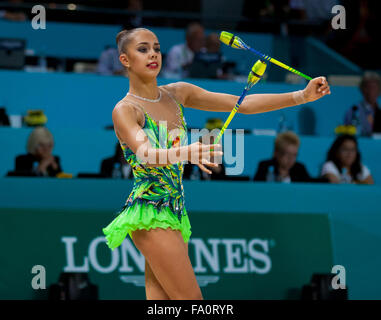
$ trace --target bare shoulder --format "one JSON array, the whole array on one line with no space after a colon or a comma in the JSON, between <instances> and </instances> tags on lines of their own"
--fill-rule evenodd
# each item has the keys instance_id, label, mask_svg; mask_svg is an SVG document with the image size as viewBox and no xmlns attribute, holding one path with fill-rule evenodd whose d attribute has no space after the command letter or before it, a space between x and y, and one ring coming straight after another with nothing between
<instances>
[{"instance_id":1,"label":"bare shoulder","mask_svg":"<svg viewBox=\"0 0 381 320\"><path fill-rule=\"evenodd\" d=\"M161 86L160 87L169 91L171 95L175 97L175 99L183 105L185 105L188 97L192 88L194 86L186 82L181 81L177 81L179 82L176 82Z\"/></svg>"},{"instance_id":2,"label":"bare shoulder","mask_svg":"<svg viewBox=\"0 0 381 320\"><path fill-rule=\"evenodd\" d=\"M122 121L135 122L136 122L140 125L144 120L144 115L143 111L133 104L127 101L122 99L115 106L112 112L112 118L115 126L116 122Z\"/></svg>"}]
</instances>

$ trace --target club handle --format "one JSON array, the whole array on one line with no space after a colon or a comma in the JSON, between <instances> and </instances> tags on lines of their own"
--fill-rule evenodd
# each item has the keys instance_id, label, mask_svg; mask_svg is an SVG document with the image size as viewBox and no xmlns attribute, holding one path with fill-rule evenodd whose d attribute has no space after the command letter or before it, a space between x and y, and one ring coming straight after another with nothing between
<instances>
[{"instance_id":1,"label":"club handle","mask_svg":"<svg viewBox=\"0 0 381 320\"><path fill-rule=\"evenodd\" d=\"M246 87L243 91L243 92L239 98L235 106L231 112L229 116L225 122L223 126L215 140L213 144L214 144L218 143L222 136L225 130L230 123L232 119L238 110L240 106L248 91L248 90Z\"/></svg>"},{"instance_id":2,"label":"club handle","mask_svg":"<svg viewBox=\"0 0 381 320\"><path fill-rule=\"evenodd\" d=\"M299 71L269 56L265 55L262 53L252 48L247 46L247 49L260 56L263 60L268 61L276 65L302 77L306 79L307 80L312 80L312 78L310 76L306 75Z\"/></svg>"}]
</instances>

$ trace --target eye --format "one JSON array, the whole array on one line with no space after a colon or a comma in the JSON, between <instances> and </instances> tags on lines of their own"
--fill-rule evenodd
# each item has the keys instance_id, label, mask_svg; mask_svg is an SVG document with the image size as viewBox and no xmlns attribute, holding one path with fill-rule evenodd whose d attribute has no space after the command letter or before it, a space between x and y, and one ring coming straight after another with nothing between
<instances>
[{"instance_id":1,"label":"eye","mask_svg":"<svg viewBox=\"0 0 381 320\"><path fill-rule=\"evenodd\" d=\"M138 48L138 51L143 53L147 52L147 49L144 47L140 47L142 48Z\"/></svg>"},{"instance_id":2,"label":"eye","mask_svg":"<svg viewBox=\"0 0 381 320\"><path fill-rule=\"evenodd\" d=\"M161 51L160 48L155 48L155 52L160 52Z\"/></svg>"}]
</instances>

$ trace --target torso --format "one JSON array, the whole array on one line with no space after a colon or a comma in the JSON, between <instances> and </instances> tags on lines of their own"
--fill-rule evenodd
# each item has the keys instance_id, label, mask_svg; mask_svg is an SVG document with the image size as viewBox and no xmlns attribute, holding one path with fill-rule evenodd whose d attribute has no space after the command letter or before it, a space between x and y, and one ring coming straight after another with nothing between
<instances>
[{"instance_id":1,"label":"torso","mask_svg":"<svg viewBox=\"0 0 381 320\"><path fill-rule=\"evenodd\" d=\"M134 204L137 199L159 206L160 205L169 206L180 220L184 209L184 194L182 180L184 165L184 161L175 162L164 166L146 166L128 146L124 144L115 129L115 131L121 145L125 159L131 166L134 179L134 186L126 202L126 206L130 206ZM138 123L145 132L149 141L153 148L161 148L168 149L177 146L182 146L187 145L187 128L185 120L183 116L183 107L181 103L177 102L167 94L165 100L160 100L160 104L144 101L140 102L137 98L131 100L130 105L135 107ZM166 120L169 119L177 119L177 124L169 120L167 129L160 120ZM180 117L176 114L179 110ZM164 93L166 92L162 92L162 99ZM150 116L154 115L156 119Z\"/></svg>"}]
</instances>

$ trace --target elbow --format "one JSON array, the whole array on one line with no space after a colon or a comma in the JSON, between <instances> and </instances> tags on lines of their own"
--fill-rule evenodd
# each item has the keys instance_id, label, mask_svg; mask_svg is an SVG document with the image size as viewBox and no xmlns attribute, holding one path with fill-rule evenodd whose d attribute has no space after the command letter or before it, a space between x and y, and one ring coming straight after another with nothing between
<instances>
[{"instance_id":1,"label":"elbow","mask_svg":"<svg viewBox=\"0 0 381 320\"><path fill-rule=\"evenodd\" d=\"M246 105L242 104L239 108L237 112L241 114L251 114L249 109Z\"/></svg>"},{"instance_id":2,"label":"elbow","mask_svg":"<svg viewBox=\"0 0 381 320\"><path fill-rule=\"evenodd\" d=\"M238 114L239 113L247 115L259 113L261 112L258 107L259 106L253 105L248 106L247 104L243 103L242 103L238 110Z\"/></svg>"}]
</instances>

